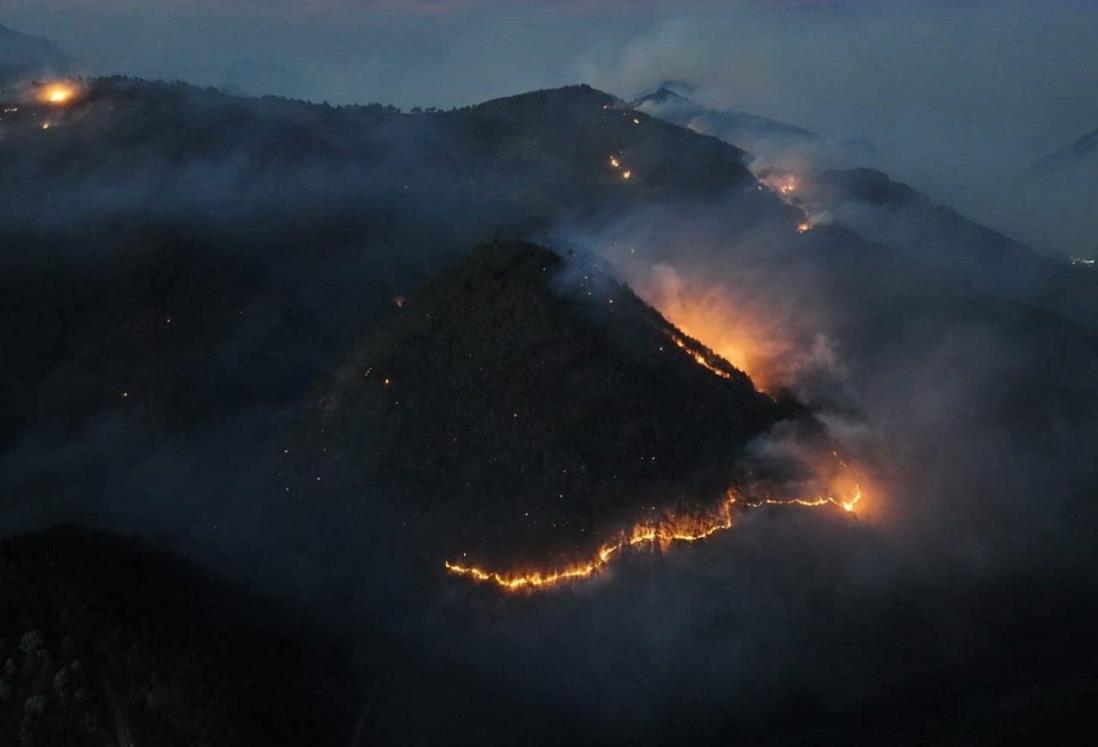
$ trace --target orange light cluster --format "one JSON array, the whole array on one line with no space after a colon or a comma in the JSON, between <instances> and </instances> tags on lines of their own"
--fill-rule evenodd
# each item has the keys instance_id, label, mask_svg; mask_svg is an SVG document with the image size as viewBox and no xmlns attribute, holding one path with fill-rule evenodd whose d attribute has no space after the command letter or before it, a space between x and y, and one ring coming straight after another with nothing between
<instances>
[{"instance_id":1,"label":"orange light cluster","mask_svg":"<svg viewBox=\"0 0 1098 747\"><path fill-rule=\"evenodd\" d=\"M631 170L623 169L622 160L617 156L611 155L609 158L609 163L612 168L621 172L621 176L625 181L631 179L633 174Z\"/></svg>"},{"instance_id":2,"label":"orange light cluster","mask_svg":"<svg viewBox=\"0 0 1098 747\"><path fill-rule=\"evenodd\" d=\"M791 174L787 174L781 176L764 178L763 182L772 189L785 197L789 197L796 193L799 187L799 182L796 176Z\"/></svg>"},{"instance_id":3,"label":"orange light cluster","mask_svg":"<svg viewBox=\"0 0 1098 747\"><path fill-rule=\"evenodd\" d=\"M626 550L636 547L658 548L665 550L675 543L700 541L732 528L734 524L734 508L738 506L748 509L774 505L814 507L836 506L852 514L863 497L859 485L852 496L844 499L830 495L809 499L766 499L755 501L739 501L735 493L731 490L716 508L702 515L669 515L657 520L642 521L599 548L596 554L587 561L554 569L501 572L474 566L445 562L445 569L452 574L465 577L477 582L492 584L508 592L547 590L572 582L594 577L603 571Z\"/></svg>"},{"instance_id":4,"label":"orange light cluster","mask_svg":"<svg viewBox=\"0 0 1098 747\"><path fill-rule=\"evenodd\" d=\"M745 501L740 504L749 508L756 508L769 505L791 505L811 508L832 505L840 508L849 513L854 513L862 499L862 493L860 485L856 485L851 497L846 499L836 497L831 495L810 499L763 499L756 501Z\"/></svg>"}]
</instances>

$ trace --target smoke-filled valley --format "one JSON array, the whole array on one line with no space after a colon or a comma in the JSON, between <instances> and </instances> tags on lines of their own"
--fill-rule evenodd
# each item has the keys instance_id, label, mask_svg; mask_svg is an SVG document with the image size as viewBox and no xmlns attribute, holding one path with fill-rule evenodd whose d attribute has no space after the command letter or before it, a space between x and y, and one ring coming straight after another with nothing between
<instances>
[{"instance_id":1,"label":"smoke-filled valley","mask_svg":"<svg viewBox=\"0 0 1098 747\"><path fill-rule=\"evenodd\" d=\"M871 143L827 140L793 124L694 104L686 90L604 92L583 84L539 90L446 110L324 104L125 77L62 77L73 63L58 50L22 40L43 62L13 64L0 99L0 679L0 743L29 745L508 744L1076 744L1093 736L1098 449L1098 273L1084 248L1072 262L997 232L874 168ZM1081 145L1042 166L1090 176Z\"/></svg>"}]
</instances>

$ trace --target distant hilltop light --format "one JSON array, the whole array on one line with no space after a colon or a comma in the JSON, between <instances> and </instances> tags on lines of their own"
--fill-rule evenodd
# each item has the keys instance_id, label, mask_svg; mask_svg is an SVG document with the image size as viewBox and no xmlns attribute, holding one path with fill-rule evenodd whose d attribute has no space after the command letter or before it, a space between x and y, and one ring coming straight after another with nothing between
<instances>
[{"instance_id":1,"label":"distant hilltop light","mask_svg":"<svg viewBox=\"0 0 1098 747\"><path fill-rule=\"evenodd\" d=\"M1071 257L1070 261L1072 265L1086 267L1094 267L1096 264L1096 259L1092 258Z\"/></svg>"}]
</instances>

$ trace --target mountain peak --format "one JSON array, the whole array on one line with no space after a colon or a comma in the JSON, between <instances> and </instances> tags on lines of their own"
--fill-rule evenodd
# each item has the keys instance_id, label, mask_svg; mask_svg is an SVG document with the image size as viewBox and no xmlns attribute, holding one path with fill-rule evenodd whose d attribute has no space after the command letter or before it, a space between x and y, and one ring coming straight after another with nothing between
<instances>
[{"instance_id":1,"label":"mountain peak","mask_svg":"<svg viewBox=\"0 0 1098 747\"><path fill-rule=\"evenodd\" d=\"M74 70L74 60L63 52L52 42L46 39L22 33L8 27L0 25L0 87L11 85L38 77L69 74Z\"/></svg>"},{"instance_id":2,"label":"mountain peak","mask_svg":"<svg viewBox=\"0 0 1098 747\"><path fill-rule=\"evenodd\" d=\"M508 539L506 546L563 549L597 538L610 524L635 518L642 507L679 500L711 500L731 483L737 455L747 442L782 417L782 408L755 389L747 376L675 328L595 262L522 242L484 244L394 309L393 317L368 334L318 406L317 419L324 443L354 443L362 448L357 457L405 488L428 511L459 511L463 519L475 517L476 541L485 540L484 526Z\"/></svg>"},{"instance_id":3,"label":"mountain peak","mask_svg":"<svg viewBox=\"0 0 1098 747\"><path fill-rule=\"evenodd\" d=\"M1098 153L1098 128L1081 137L1069 145L1041 159L1037 164L1037 169L1055 169L1071 165Z\"/></svg>"}]
</instances>

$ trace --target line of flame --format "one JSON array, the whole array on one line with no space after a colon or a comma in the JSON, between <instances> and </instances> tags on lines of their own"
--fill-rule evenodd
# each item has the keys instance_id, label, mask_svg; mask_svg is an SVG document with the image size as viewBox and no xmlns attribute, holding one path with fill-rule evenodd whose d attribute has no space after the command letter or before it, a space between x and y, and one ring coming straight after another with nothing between
<instances>
[{"instance_id":1,"label":"line of flame","mask_svg":"<svg viewBox=\"0 0 1098 747\"><path fill-rule=\"evenodd\" d=\"M672 333L667 333L669 337L675 345L684 351L699 365L718 376L725 379L731 379L733 375L729 372L721 369L714 365L700 352L689 346L685 339Z\"/></svg>"},{"instance_id":2,"label":"line of flame","mask_svg":"<svg viewBox=\"0 0 1098 747\"><path fill-rule=\"evenodd\" d=\"M676 542L696 542L732 528L734 522L732 510L737 504L750 509L774 505L810 507L836 506L848 512L854 512L862 497L861 487L857 486L853 496L846 500L831 496L809 499L768 499L739 502L731 490L716 509L703 517L673 517L657 522L648 521L639 523L630 530L599 548L595 556L589 561L553 570L506 573L445 561L444 566L450 573L484 583L492 583L508 592L542 590L555 587L568 582L590 578L604 570L624 550L641 544L668 546Z\"/></svg>"}]
</instances>

